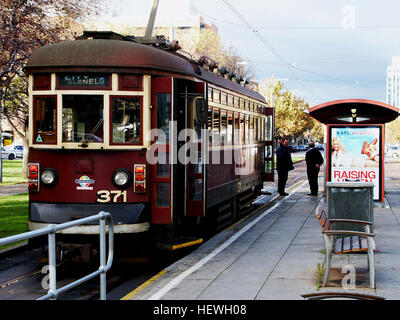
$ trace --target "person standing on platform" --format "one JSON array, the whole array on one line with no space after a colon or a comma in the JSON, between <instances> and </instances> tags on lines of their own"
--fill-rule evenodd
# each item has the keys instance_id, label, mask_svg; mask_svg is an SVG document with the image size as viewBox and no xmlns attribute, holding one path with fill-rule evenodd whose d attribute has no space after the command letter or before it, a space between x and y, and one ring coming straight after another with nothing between
<instances>
[{"instance_id":1,"label":"person standing on platform","mask_svg":"<svg viewBox=\"0 0 400 320\"><path fill-rule=\"evenodd\" d=\"M288 177L288 172L294 169L290 151L288 145L289 141L285 137L279 141L280 143L279 147L276 150L276 154L278 178L278 193L282 196L286 196L289 194L285 192L285 187Z\"/></svg>"},{"instance_id":2,"label":"person standing on platform","mask_svg":"<svg viewBox=\"0 0 400 320\"><path fill-rule=\"evenodd\" d=\"M320 167L323 163L323 158L321 154L315 147L315 143L311 141L309 144L309 149L306 153L305 157L307 168L307 174L311 193L307 195L313 196L317 196L318 194L318 176L320 169Z\"/></svg>"}]
</instances>

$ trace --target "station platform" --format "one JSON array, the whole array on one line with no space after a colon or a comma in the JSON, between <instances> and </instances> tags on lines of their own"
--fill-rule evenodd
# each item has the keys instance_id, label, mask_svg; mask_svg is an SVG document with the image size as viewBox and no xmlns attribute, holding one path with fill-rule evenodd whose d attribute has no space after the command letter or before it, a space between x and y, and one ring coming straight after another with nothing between
<instances>
[{"instance_id":1,"label":"station platform","mask_svg":"<svg viewBox=\"0 0 400 320\"><path fill-rule=\"evenodd\" d=\"M215 236L200 246L189 255L171 265L122 298L122 300L303 300L302 294L327 291L344 291L340 281L346 274L340 271L343 266L350 265L355 266L357 276L356 287L348 291L382 296L388 299L400 299L400 200L400 171L398 163L389 164L386 171L385 191L385 206L377 205L374 209L374 226L376 249L375 257L376 289L370 289L366 254L346 254L333 256L332 266L339 271L331 273L327 287L319 287L318 282L323 283L317 266L323 264L325 245L320 224L315 216L315 209L323 195L315 196L308 196L309 190L308 182L304 176L287 190L291 195L282 198L272 194L266 204L256 212ZM320 189L323 183L320 173Z\"/></svg>"}]
</instances>

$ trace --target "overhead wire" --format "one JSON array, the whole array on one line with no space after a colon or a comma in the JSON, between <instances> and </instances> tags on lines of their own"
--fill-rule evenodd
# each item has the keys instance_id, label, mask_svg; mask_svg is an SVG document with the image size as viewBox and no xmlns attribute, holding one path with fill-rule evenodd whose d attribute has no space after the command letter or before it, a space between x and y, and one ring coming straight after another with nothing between
<instances>
[{"instance_id":1,"label":"overhead wire","mask_svg":"<svg viewBox=\"0 0 400 320\"><path fill-rule=\"evenodd\" d=\"M312 91L306 86L304 84L297 76L293 70L293 64L291 64L276 50L269 43L256 28L252 26L250 22L248 22L246 18L242 16L240 12L239 12L230 4L228 0L222 0L234 13L249 29L253 31L253 32L257 37L281 62L291 73L295 79L301 86L310 91Z\"/></svg>"},{"instance_id":2,"label":"overhead wire","mask_svg":"<svg viewBox=\"0 0 400 320\"><path fill-rule=\"evenodd\" d=\"M233 12L257 37L271 52L274 56L278 58L285 67L289 70L296 80L301 86L306 87L302 81L298 78L294 71L294 70L298 70L298 71L316 75L322 77L327 78L338 81L349 83L358 86L362 85L362 86L367 87L367 86L361 84L357 81L346 80L337 78L317 72L307 70L302 68L296 67L292 64L291 64L275 49L269 43L257 29L239 12L238 12L228 0L222 0ZM309 88L305 88L309 90Z\"/></svg>"}]
</instances>

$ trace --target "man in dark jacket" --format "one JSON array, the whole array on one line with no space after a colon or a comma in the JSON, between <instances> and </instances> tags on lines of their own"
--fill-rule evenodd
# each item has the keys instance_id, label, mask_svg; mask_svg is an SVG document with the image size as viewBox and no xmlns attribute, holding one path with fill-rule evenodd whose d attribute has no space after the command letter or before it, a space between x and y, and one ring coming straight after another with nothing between
<instances>
[{"instance_id":1,"label":"man in dark jacket","mask_svg":"<svg viewBox=\"0 0 400 320\"><path fill-rule=\"evenodd\" d=\"M284 138L280 142L279 146L276 150L277 169L278 175L278 193L282 196L286 196L289 194L285 192L285 187L288 177L288 171L292 170L294 169L288 144L288 139Z\"/></svg>"},{"instance_id":2,"label":"man in dark jacket","mask_svg":"<svg viewBox=\"0 0 400 320\"><path fill-rule=\"evenodd\" d=\"M310 141L309 145L309 149L306 153L305 158L307 166L307 174L309 182L311 193L307 195L313 196L317 196L318 194L318 175L320 170L320 166L321 166L323 162L323 158L320 152L315 148L315 143Z\"/></svg>"}]
</instances>

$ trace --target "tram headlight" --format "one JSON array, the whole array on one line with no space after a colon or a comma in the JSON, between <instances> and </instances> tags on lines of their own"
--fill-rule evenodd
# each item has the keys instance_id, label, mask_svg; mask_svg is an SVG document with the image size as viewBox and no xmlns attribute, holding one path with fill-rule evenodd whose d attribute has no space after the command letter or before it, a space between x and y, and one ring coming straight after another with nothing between
<instances>
[{"instance_id":1,"label":"tram headlight","mask_svg":"<svg viewBox=\"0 0 400 320\"><path fill-rule=\"evenodd\" d=\"M129 187L131 185L132 181L132 176L131 172L127 169L118 169L116 170L115 170L112 176L112 181L114 185L118 188L125 189Z\"/></svg>"},{"instance_id":2,"label":"tram headlight","mask_svg":"<svg viewBox=\"0 0 400 320\"><path fill-rule=\"evenodd\" d=\"M58 179L58 175L56 170L52 168L47 168L43 170L40 176L41 177L41 181L45 186L50 187L54 186L57 183Z\"/></svg>"}]
</instances>

